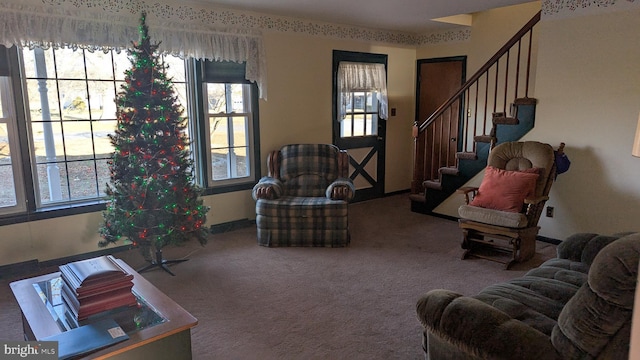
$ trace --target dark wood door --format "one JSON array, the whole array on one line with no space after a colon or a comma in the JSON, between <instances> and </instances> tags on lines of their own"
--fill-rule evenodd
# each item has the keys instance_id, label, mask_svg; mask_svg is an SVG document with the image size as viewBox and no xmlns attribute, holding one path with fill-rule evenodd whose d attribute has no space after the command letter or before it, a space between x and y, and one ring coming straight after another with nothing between
<instances>
[{"instance_id":1,"label":"dark wood door","mask_svg":"<svg viewBox=\"0 0 640 360\"><path fill-rule=\"evenodd\" d=\"M466 72L466 57L450 57L442 58L417 60L417 98L416 105L417 123L421 124L452 96L458 91L465 80ZM434 153L427 157L427 162L437 162L436 166L430 166L427 168L434 168L434 173L430 175L433 180L437 178L437 168L456 161L448 157L454 157L458 150L458 134L462 117L460 111L462 104L454 104L455 111L450 111L433 123L425 133L425 137L420 141L426 141L427 149L432 149Z\"/></svg>"}]
</instances>

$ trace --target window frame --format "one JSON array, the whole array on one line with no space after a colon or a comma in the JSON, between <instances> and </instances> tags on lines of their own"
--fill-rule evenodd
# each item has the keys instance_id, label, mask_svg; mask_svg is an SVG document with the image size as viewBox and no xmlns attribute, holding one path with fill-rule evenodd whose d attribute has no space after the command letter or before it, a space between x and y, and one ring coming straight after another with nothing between
<instances>
[{"instance_id":1,"label":"window frame","mask_svg":"<svg viewBox=\"0 0 640 360\"><path fill-rule=\"evenodd\" d=\"M22 208L0 213L0 226L32 221L102 211L106 208L106 197L66 201L38 206L36 185L34 178L34 168L35 164L32 160L31 137L31 124L28 114L28 99L26 91L26 79L19 53L23 50L15 45L6 49L9 74L8 80L14 113L16 135L14 141L17 150L12 152L18 162L16 165L18 169L17 178L21 178L22 182L16 182L15 189L22 186ZM188 120L188 129L194 161L194 180L203 187L203 196L251 189L255 184L261 175L260 156L259 113L258 105L259 99L258 85L243 78L233 83L248 84L251 90L251 108L252 114L249 124L252 128L253 141L247 145L253 158L250 170L253 176L225 184L212 184L205 175L211 166L206 159L208 133L205 126L208 119L204 112L205 102L203 88L206 84L203 77L203 61L190 58L184 60L185 67L186 103L181 104L185 109ZM116 84L116 94L120 89ZM118 85L119 80L114 79Z\"/></svg>"},{"instance_id":2,"label":"window frame","mask_svg":"<svg viewBox=\"0 0 640 360\"><path fill-rule=\"evenodd\" d=\"M16 201L15 205L5 206L0 207L0 216L8 215L26 211L25 185L23 180L22 159L20 147L17 112L15 108L16 104L13 94L11 81L11 77L0 75L0 106L3 110L0 118L0 122L6 125L12 172L14 186L13 189Z\"/></svg>"},{"instance_id":3,"label":"window frame","mask_svg":"<svg viewBox=\"0 0 640 360\"><path fill-rule=\"evenodd\" d=\"M220 62L212 62L208 60L191 59L189 66L196 80L191 88L195 101L191 102L199 105L193 118L197 120L190 123L190 131L197 132L199 135L192 139L193 152L197 165L196 180L204 190L204 194L208 195L239 191L252 189L261 176L259 114L259 92L257 84L244 79L244 63ZM246 84L250 90L249 94L251 114L249 121L250 132L247 155L252 157L249 168L250 176L241 178L216 181L212 179L211 159L210 158L208 102L205 89L208 83L227 84ZM214 68L216 63L224 66L221 72L217 74L212 74L213 71L208 70L207 66L213 64Z\"/></svg>"}]
</instances>

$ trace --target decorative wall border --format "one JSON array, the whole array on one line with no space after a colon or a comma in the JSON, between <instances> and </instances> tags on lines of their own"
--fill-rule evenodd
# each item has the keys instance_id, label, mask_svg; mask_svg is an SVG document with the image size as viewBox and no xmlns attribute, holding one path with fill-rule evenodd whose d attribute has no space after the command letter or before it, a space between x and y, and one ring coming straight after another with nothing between
<instances>
[{"instance_id":1,"label":"decorative wall border","mask_svg":"<svg viewBox=\"0 0 640 360\"><path fill-rule=\"evenodd\" d=\"M581 15L617 11L634 8L640 8L640 0L543 0L541 7L543 19L564 18L573 17Z\"/></svg>"},{"instance_id":2,"label":"decorative wall border","mask_svg":"<svg viewBox=\"0 0 640 360\"><path fill-rule=\"evenodd\" d=\"M208 7L204 5L182 4L171 3L166 0L162 2L151 0L24 0L28 2L38 2L50 6L61 6L77 10L79 9L94 12L106 12L126 16L131 15L134 22L143 10L147 12L147 16L150 21L155 18L174 22L199 23L216 26L291 33L296 33L342 39L412 46L466 41L470 39L471 28L457 28L423 34L418 34L380 30L301 19L216 7Z\"/></svg>"}]
</instances>

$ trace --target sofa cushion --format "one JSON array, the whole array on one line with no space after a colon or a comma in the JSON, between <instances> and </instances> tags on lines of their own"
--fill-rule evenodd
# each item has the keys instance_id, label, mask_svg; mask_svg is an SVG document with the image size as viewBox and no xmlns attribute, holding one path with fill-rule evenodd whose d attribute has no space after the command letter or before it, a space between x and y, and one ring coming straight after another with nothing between
<instances>
[{"instance_id":1,"label":"sofa cushion","mask_svg":"<svg viewBox=\"0 0 640 360\"><path fill-rule=\"evenodd\" d=\"M553 266L557 264L552 263L547 265L532 269L525 275L531 277L539 277L549 279L553 279L579 287L587 281L587 273L580 271L583 267L575 266L580 270L571 270L561 267Z\"/></svg>"}]
</instances>

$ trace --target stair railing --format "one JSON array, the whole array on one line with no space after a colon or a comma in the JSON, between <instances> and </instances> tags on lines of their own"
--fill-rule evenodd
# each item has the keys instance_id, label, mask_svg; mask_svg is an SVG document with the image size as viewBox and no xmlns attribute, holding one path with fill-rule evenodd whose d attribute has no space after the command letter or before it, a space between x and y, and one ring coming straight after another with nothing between
<instances>
[{"instance_id":1,"label":"stair railing","mask_svg":"<svg viewBox=\"0 0 640 360\"><path fill-rule=\"evenodd\" d=\"M460 89L425 120L420 123L415 122L413 127L414 147L414 170L411 188L413 195L424 192L423 181L428 180L438 180L441 168L457 168L458 153L476 153L476 141L484 142L495 141L495 129L492 123L494 116L508 117L507 107L509 99L515 99L515 103L527 103L529 99L530 82L532 62L533 29L540 19L539 12L471 77L464 83ZM513 103L508 110L513 113ZM515 70L510 69L515 62Z\"/></svg>"}]
</instances>

